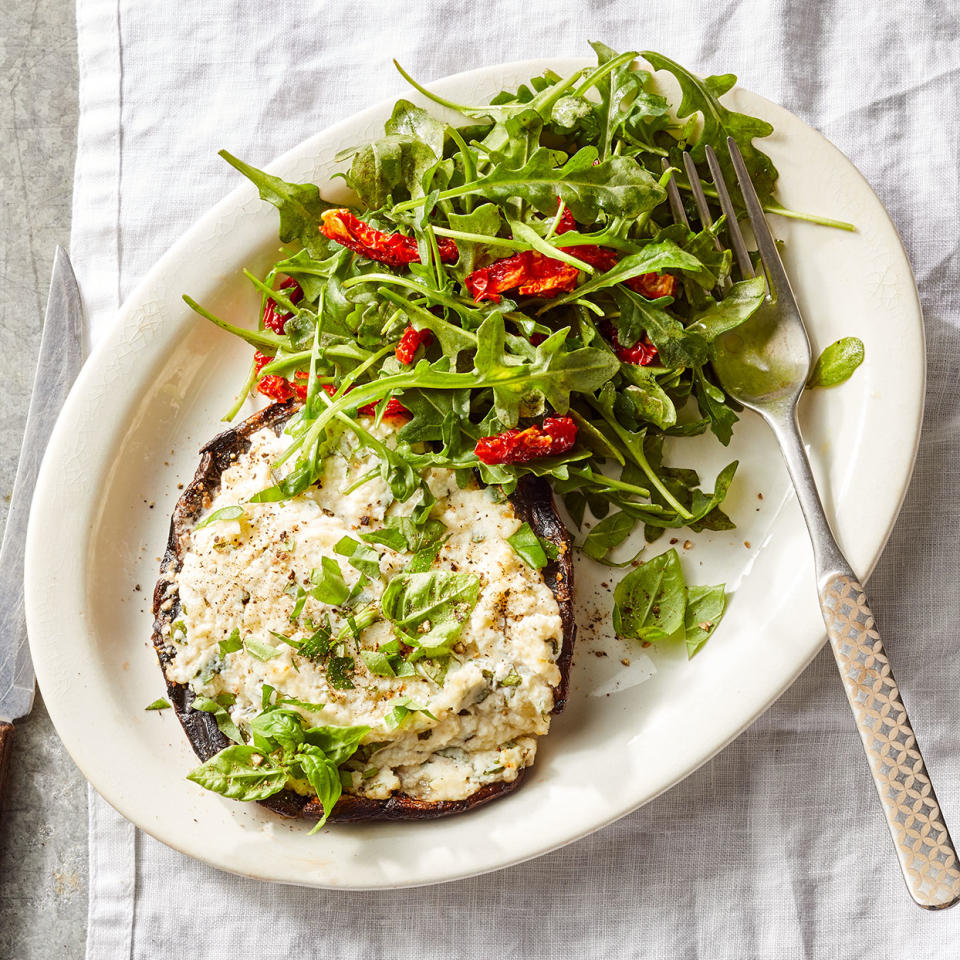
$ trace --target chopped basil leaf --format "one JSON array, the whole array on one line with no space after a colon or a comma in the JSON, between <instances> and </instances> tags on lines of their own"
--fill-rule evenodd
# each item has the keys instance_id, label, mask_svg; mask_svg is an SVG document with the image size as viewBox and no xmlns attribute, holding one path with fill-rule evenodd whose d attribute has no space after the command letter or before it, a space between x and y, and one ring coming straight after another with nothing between
<instances>
[{"instance_id":1,"label":"chopped basil leaf","mask_svg":"<svg viewBox=\"0 0 960 960\"><path fill-rule=\"evenodd\" d=\"M327 680L332 687L339 690L354 689L354 684L351 678L355 668L354 658L347 656L332 656L328 662L327 669Z\"/></svg>"},{"instance_id":2,"label":"chopped basil leaf","mask_svg":"<svg viewBox=\"0 0 960 960\"><path fill-rule=\"evenodd\" d=\"M171 708L171 704L164 698L159 698L145 707L145 711L157 711Z\"/></svg>"},{"instance_id":3,"label":"chopped basil leaf","mask_svg":"<svg viewBox=\"0 0 960 960\"><path fill-rule=\"evenodd\" d=\"M539 570L546 566L548 559L541 542L528 523L524 522L517 531L506 539L517 555L531 568Z\"/></svg>"},{"instance_id":4,"label":"chopped basil leaf","mask_svg":"<svg viewBox=\"0 0 960 960\"><path fill-rule=\"evenodd\" d=\"M390 729L395 729L403 723L414 713L419 712L437 722L437 717L432 714L427 707L421 705L408 698L403 698L393 702L393 707L384 715L384 723Z\"/></svg>"},{"instance_id":5,"label":"chopped basil leaf","mask_svg":"<svg viewBox=\"0 0 960 960\"><path fill-rule=\"evenodd\" d=\"M219 651L221 656L225 656L230 653L238 651L242 648L243 644L240 633L239 628L236 626L226 639L219 642Z\"/></svg>"},{"instance_id":6,"label":"chopped basil leaf","mask_svg":"<svg viewBox=\"0 0 960 960\"><path fill-rule=\"evenodd\" d=\"M308 592L319 601L336 607L344 603L350 595L350 591L346 585L338 562L331 558L324 557L321 561L321 568L312 570L311 577L312 589Z\"/></svg>"},{"instance_id":7,"label":"chopped basil leaf","mask_svg":"<svg viewBox=\"0 0 960 960\"><path fill-rule=\"evenodd\" d=\"M242 743L242 737L239 730L225 708L215 700L205 697L196 697L192 703L192 709L212 714L220 731L236 743Z\"/></svg>"},{"instance_id":8,"label":"chopped basil leaf","mask_svg":"<svg viewBox=\"0 0 960 960\"><path fill-rule=\"evenodd\" d=\"M251 637L244 640L244 647L247 653L263 663L279 655L279 650L271 645Z\"/></svg>"},{"instance_id":9,"label":"chopped basil leaf","mask_svg":"<svg viewBox=\"0 0 960 960\"><path fill-rule=\"evenodd\" d=\"M243 516L245 512L243 507L238 505L224 507L212 512L206 518L195 525L194 530L201 529L215 522L233 520Z\"/></svg>"},{"instance_id":10,"label":"chopped basil leaf","mask_svg":"<svg viewBox=\"0 0 960 960\"><path fill-rule=\"evenodd\" d=\"M261 710L265 710L270 706L275 689L270 684L264 683L261 690Z\"/></svg>"},{"instance_id":11,"label":"chopped basil leaf","mask_svg":"<svg viewBox=\"0 0 960 960\"><path fill-rule=\"evenodd\" d=\"M321 710L325 707L325 703L311 702L305 701L295 698L282 696L277 699L277 704L288 705L295 706L312 712L316 712Z\"/></svg>"},{"instance_id":12,"label":"chopped basil leaf","mask_svg":"<svg viewBox=\"0 0 960 960\"><path fill-rule=\"evenodd\" d=\"M381 676L394 677L397 675L395 670L391 663L391 657L380 651L362 650L360 655L369 671L375 675Z\"/></svg>"},{"instance_id":13,"label":"chopped basil leaf","mask_svg":"<svg viewBox=\"0 0 960 960\"><path fill-rule=\"evenodd\" d=\"M379 555L370 546L361 543L348 536L343 536L333 548L336 553L347 558L349 563L363 574L373 578L380 578Z\"/></svg>"},{"instance_id":14,"label":"chopped basil leaf","mask_svg":"<svg viewBox=\"0 0 960 960\"><path fill-rule=\"evenodd\" d=\"M325 656L329 653L331 632L328 619L325 614L325 622L319 625L311 636L301 641L298 653L309 660L316 660Z\"/></svg>"}]
</instances>

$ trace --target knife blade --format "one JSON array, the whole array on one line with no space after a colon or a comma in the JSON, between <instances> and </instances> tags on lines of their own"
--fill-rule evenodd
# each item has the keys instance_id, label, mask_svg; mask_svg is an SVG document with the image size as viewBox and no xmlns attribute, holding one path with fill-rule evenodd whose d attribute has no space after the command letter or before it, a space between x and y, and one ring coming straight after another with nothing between
<instances>
[{"instance_id":1,"label":"knife blade","mask_svg":"<svg viewBox=\"0 0 960 960\"><path fill-rule=\"evenodd\" d=\"M80 291L67 254L59 245L55 254L50 288L42 332L39 355L20 456L0 551L0 728L28 714L32 708L35 691L35 677L27 643L23 592L25 539L31 500L42 458L55 421L83 362L83 321ZM0 743L0 755L7 753Z\"/></svg>"}]
</instances>

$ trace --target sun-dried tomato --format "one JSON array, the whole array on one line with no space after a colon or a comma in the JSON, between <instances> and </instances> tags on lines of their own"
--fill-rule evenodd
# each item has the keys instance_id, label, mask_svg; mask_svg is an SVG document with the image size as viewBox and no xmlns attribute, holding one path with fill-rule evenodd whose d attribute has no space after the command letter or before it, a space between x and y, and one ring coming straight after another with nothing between
<instances>
[{"instance_id":1,"label":"sun-dried tomato","mask_svg":"<svg viewBox=\"0 0 960 960\"><path fill-rule=\"evenodd\" d=\"M405 365L413 363L417 350L421 345L428 346L433 343L433 335L429 329L416 330L411 324L405 330L395 349L396 360Z\"/></svg>"},{"instance_id":2,"label":"sun-dried tomato","mask_svg":"<svg viewBox=\"0 0 960 960\"><path fill-rule=\"evenodd\" d=\"M569 208L565 207L554 231L554 234L558 235L578 229L575 221L572 213ZM558 197L558 205L560 201Z\"/></svg>"},{"instance_id":3,"label":"sun-dried tomato","mask_svg":"<svg viewBox=\"0 0 960 960\"><path fill-rule=\"evenodd\" d=\"M643 274L626 281L626 285L646 298L652 300L669 296L674 296L677 288L677 278L669 274L661 274L652 272Z\"/></svg>"},{"instance_id":4,"label":"sun-dried tomato","mask_svg":"<svg viewBox=\"0 0 960 960\"><path fill-rule=\"evenodd\" d=\"M325 236L363 256L395 268L421 262L416 239L399 233L387 233L376 229L359 219L346 208L326 210L321 216L321 229ZM441 261L445 263L455 263L459 257L459 251L454 242L448 238L438 238L437 243Z\"/></svg>"},{"instance_id":5,"label":"sun-dried tomato","mask_svg":"<svg viewBox=\"0 0 960 960\"><path fill-rule=\"evenodd\" d=\"M610 342L617 356L621 361L641 366L646 366L655 362L658 356L657 348L644 336L631 346L625 347L621 344L616 330L609 321L604 320L601 324L601 331Z\"/></svg>"},{"instance_id":6,"label":"sun-dried tomato","mask_svg":"<svg viewBox=\"0 0 960 960\"><path fill-rule=\"evenodd\" d=\"M283 309L273 299L268 299L264 305L263 322L265 327L280 335L284 333L286 323L289 318ZM280 284L278 289L291 291L286 295L291 302L297 303L303 298L303 292L298 283L293 278L287 277Z\"/></svg>"},{"instance_id":7,"label":"sun-dried tomato","mask_svg":"<svg viewBox=\"0 0 960 960\"><path fill-rule=\"evenodd\" d=\"M390 397L387 401L382 420L391 421L408 420L413 416L410 410L394 397ZM363 405L358 408L358 414L368 416L376 416L378 406L380 401Z\"/></svg>"},{"instance_id":8,"label":"sun-dried tomato","mask_svg":"<svg viewBox=\"0 0 960 960\"><path fill-rule=\"evenodd\" d=\"M571 417L545 417L542 427L533 426L522 429L515 428L490 436L482 438L476 444L475 453L482 462L489 465L525 463L538 458L562 454L573 447L578 429Z\"/></svg>"}]
</instances>

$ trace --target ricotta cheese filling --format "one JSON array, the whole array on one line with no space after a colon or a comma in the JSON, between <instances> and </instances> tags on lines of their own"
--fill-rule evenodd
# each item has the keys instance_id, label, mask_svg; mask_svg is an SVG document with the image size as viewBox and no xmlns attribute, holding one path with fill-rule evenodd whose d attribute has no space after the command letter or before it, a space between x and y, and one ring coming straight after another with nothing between
<instances>
[{"instance_id":1,"label":"ricotta cheese filling","mask_svg":"<svg viewBox=\"0 0 960 960\"><path fill-rule=\"evenodd\" d=\"M275 503L248 503L250 497L273 484L271 467L288 442L267 428L251 436L251 449L226 470L207 511L181 545L182 568L173 578L182 610L165 637L175 654L164 667L170 680L189 685L199 696L236 698L227 710L241 731L261 712L267 684L278 698L290 698L311 725L370 726L357 755L342 768L343 792L378 799L398 792L424 801L463 800L487 783L512 780L534 760L538 736L547 733L560 671L555 663L563 641L557 600L538 572L525 564L506 541L521 525L510 503L479 487L459 488L453 471L432 470L425 479L436 502L430 516L443 522L448 535L430 569L471 574L479 578L478 602L463 624L450 658L417 661L413 675L383 676L369 670L362 655L394 640L394 625L382 619L356 632L343 608L322 603L309 593L311 572L336 559L348 588L356 587L362 573L334 550L339 541L383 528L388 517L410 515L420 504L420 494L398 504L377 472L377 457L345 445L327 459L320 483L292 499ZM283 637L298 642L327 617L335 635L344 627L344 654L354 659L346 690L324 660L303 657ZM381 573L364 584L353 609L374 608L391 578L408 570L412 555L373 543ZM224 508L240 506L244 512L235 518L206 521ZM399 703L410 710L397 722ZM306 783L292 787L309 793Z\"/></svg>"}]
</instances>

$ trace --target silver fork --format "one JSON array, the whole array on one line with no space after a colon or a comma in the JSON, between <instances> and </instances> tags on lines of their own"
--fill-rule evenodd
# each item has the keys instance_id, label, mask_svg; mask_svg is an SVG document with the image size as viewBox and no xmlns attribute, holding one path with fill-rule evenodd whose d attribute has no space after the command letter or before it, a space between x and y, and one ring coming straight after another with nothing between
<instances>
[{"instance_id":1,"label":"silver fork","mask_svg":"<svg viewBox=\"0 0 960 960\"><path fill-rule=\"evenodd\" d=\"M722 386L732 398L761 415L776 436L795 489L813 545L819 600L827 631L910 895L919 906L935 911L960 903L960 866L863 588L836 543L823 509L798 427L797 403L810 373L811 347L786 271L736 142L728 138L728 147L772 296L747 323L717 339L712 363ZM715 152L707 145L706 156L740 273L746 279L756 274ZM701 223L708 227L712 220L695 164L688 153L683 160ZM675 220L688 223L675 182L671 178L667 193Z\"/></svg>"}]
</instances>

